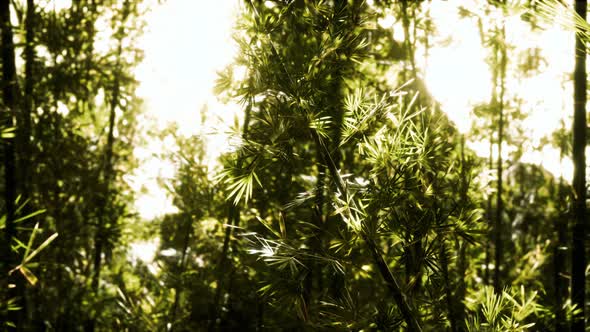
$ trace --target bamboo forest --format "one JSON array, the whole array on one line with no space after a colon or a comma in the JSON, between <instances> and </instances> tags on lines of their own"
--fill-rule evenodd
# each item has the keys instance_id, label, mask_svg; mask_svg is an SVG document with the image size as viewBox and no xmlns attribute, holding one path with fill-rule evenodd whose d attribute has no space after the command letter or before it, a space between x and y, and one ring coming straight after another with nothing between
<instances>
[{"instance_id":1,"label":"bamboo forest","mask_svg":"<svg viewBox=\"0 0 590 332\"><path fill-rule=\"evenodd\" d=\"M586 66L590 45L586 0L0 0L0 331L486 331L590 331L590 280L587 151L588 78Z\"/></svg>"}]
</instances>

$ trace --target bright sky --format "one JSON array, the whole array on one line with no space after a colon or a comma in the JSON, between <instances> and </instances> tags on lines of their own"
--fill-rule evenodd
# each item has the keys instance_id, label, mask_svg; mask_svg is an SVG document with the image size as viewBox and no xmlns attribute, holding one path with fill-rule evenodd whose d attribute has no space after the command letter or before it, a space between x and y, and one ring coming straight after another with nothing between
<instances>
[{"instance_id":1,"label":"bright sky","mask_svg":"<svg viewBox=\"0 0 590 332\"><path fill-rule=\"evenodd\" d=\"M535 149L539 144L541 138L546 137L559 128L562 118L569 129L570 122L569 116L573 111L573 90L571 81L566 80L567 74L572 72L574 66L573 59L574 41L573 34L558 27L548 27L542 31L531 31L529 24L520 19L521 11L515 10L506 17L506 34L508 43L516 46L508 52L510 61L506 84L507 91L523 100L520 110L529 116L523 123L524 134L529 140L523 144L530 150L523 157L521 161L541 165L554 174L562 176L567 180L571 179L573 172L572 160L559 161L559 150L545 145L541 150ZM431 49L425 79L430 91L442 105L444 110L461 132L467 133L476 119L472 111L474 105L489 102L492 89L490 68L484 60L490 50L482 48L476 18L464 19L459 18L457 9L460 4L475 12L481 12L481 1L474 0L466 1L431 1L431 13L439 34L434 38L435 46ZM510 71L514 71L520 53L528 48L540 48L546 62L540 66L539 73L520 81L511 78ZM468 141L467 144L481 156L487 156L489 152L489 141ZM503 147L503 155L506 159L513 149ZM439 45L448 40L452 41L443 47ZM491 15L501 16L498 12ZM496 147L493 153L497 155Z\"/></svg>"},{"instance_id":2,"label":"bright sky","mask_svg":"<svg viewBox=\"0 0 590 332\"><path fill-rule=\"evenodd\" d=\"M213 95L212 90L216 77L216 72L232 62L237 48L231 37L238 0L168 0L159 5L153 0L151 11L146 19L148 27L140 42L140 46L145 52L145 59L135 72L140 83L138 93L146 102L146 111L156 124L155 132L160 131L170 124L176 124L180 135L198 135L207 140L212 160L226 145L226 136L216 132L222 123L232 118L240 109L235 105L221 105ZM135 190L141 192L137 201L136 206L142 218L148 220L167 213L175 211L167 194L158 183L158 179L169 179L174 176L175 166L169 162L153 155L168 151L173 151L177 148L172 137L152 137L146 146L136 148L134 153L140 160L140 167L132 181ZM201 110L205 104L208 108L207 123L201 123Z\"/></svg>"},{"instance_id":3,"label":"bright sky","mask_svg":"<svg viewBox=\"0 0 590 332\"><path fill-rule=\"evenodd\" d=\"M234 16L237 9L237 0L166 0L163 5L153 5L147 21L149 26L139 45L145 50L145 60L137 70L137 78L141 82L139 93L146 101L148 115L157 123L156 132L175 122L181 135L198 134L208 139L208 149L212 158L228 146L227 136L211 134L212 129L233 118L240 110L236 105L221 105L211 93L217 72L231 62L237 49L231 38ZM489 67L484 60L487 50L482 47L475 19L458 19L457 5L465 5L477 11L481 1L450 1L431 1L431 13L438 31L431 49L425 80L432 94L437 98L452 121L464 132L468 132L473 120L472 109L475 104L489 101L491 90L491 76ZM525 133L532 141L526 144L534 146L540 139L558 128L561 119L572 113L572 83L564 80L564 74L573 71L573 35L556 28L533 33L517 14L507 18L507 36L510 43L518 44L519 48L539 46L546 61L539 74L521 81L509 80L506 87L527 101L520 107L531 115L525 123ZM140 160L140 168L135 175L132 182L136 190L142 192L136 203L137 209L146 220L175 210L165 192L157 182L158 178L170 178L174 176L175 166L152 155L163 150L174 151L174 141L169 138L151 138L146 146L135 148L135 154ZM570 160L560 165L558 150L546 146L543 150L527 153L523 159L528 162L541 164L555 174L562 174L570 180L572 168ZM488 154L488 142L468 142L469 146L483 156ZM208 104L208 123L202 124L200 110L204 104ZM394 31L401 31L392 18L380 24L394 25Z\"/></svg>"}]
</instances>

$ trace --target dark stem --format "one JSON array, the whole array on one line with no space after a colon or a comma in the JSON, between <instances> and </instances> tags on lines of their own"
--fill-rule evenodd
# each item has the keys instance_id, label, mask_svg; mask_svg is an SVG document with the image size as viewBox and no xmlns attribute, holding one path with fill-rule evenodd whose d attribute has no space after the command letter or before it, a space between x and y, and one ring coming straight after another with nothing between
<instances>
[{"instance_id":1,"label":"dark stem","mask_svg":"<svg viewBox=\"0 0 590 332\"><path fill-rule=\"evenodd\" d=\"M211 316L208 327L208 331L215 331L217 327L217 322L220 318L219 308L221 296L221 292L223 291L224 278L226 270L226 266L229 259L229 251L233 227L239 225L240 215L240 209L239 205L235 205L231 202L228 202L228 216L227 218L229 227L225 227L224 241L220 258L218 265L216 290L211 308ZM248 97L248 105L246 108L242 134L242 138L247 139L253 101L253 96ZM243 163L243 158L241 154L238 157L236 168L241 168ZM251 88L252 84L252 80L250 80L249 85Z\"/></svg>"},{"instance_id":2,"label":"dark stem","mask_svg":"<svg viewBox=\"0 0 590 332\"><path fill-rule=\"evenodd\" d=\"M585 280L586 258L585 245L586 221L586 185L585 181L586 171L585 153L586 143L586 112L585 105L587 101L587 92L586 53L585 44L580 34L576 33L575 38L574 100L573 139L573 162L574 166L573 185L574 192L573 203L574 214L572 260L572 302L582 311L575 316L572 325L572 331L580 332L585 330ZM575 5L576 13L585 21L587 6L587 1L576 0Z\"/></svg>"},{"instance_id":3,"label":"dark stem","mask_svg":"<svg viewBox=\"0 0 590 332\"><path fill-rule=\"evenodd\" d=\"M376 243L362 228L359 233L367 246L367 248L371 254L373 260L392 295L410 331L422 331L416 315L412 309L407 298L403 292L398 282L394 276L380 253ZM345 202L349 202L347 189L345 184L339 173L335 163L329 152L328 148L323 142L317 132L311 131L316 144L322 148L324 159L335 184L342 197ZM352 208L347 210L352 218L357 218L352 214L358 209L354 201L350 201Z\"/></svg>"},{"instance_id":4,"label":"dark stem","mask_svg":"<svg viewBox=\"0 0 590 332\"><path fill-rule=\"evenodd\" d=\"M18 85L15 64L15 53L12 27L10 21L10 0L0 0L0 20L2 47L2 91L3 95L2 116L2 131L16 126L15 119L17 112ZM17 237L17 229L14 223L17 180L16 179L16 164L15 143L14 139L2 138L2 143L4 150L4 200L6 217L1 255L5 258L1 260L3 265L1 271L5 277L9 271L18 261L17 253L13 252L11 246ZM25 286L17 271L8 278L1 278L2 282L14 283L16 287L9 289L10 298L18 298L17 305L24 306L24 299L23 294ZM8 314L8 317L1 317L3 321L13 321L18 327L22 327L24 309L13 315ZM2 284L3 289L7 289L8 285Z\"/></svg>"}]
</instances>

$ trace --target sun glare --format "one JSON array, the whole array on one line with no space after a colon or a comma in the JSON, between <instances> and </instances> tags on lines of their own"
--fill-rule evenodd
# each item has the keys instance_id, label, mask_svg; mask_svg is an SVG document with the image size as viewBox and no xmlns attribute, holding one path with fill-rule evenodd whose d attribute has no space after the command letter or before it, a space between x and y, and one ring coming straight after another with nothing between
<instances>
[{"instance_id":1,"label":"sun glare","mask_svg":"<svg viewBox=\"0 0 590 332\"><path fill-rule=\"evenodd\" d=\"M49 6L53 9L57 11L64 9L70 8L72 3L72 0L52 0L49 2Z\"/></svg>"},{"instance_id":2,"label":"sun glare","mask_svg":"<svg viewBox=\"0 0 590 332\"><path fill-rule=\"evenodd\" d=\"M172 124L177 125L177 135L200 135L210 152L208 158L211 163L225 147L227 137L214 129L221 127L219 123L232 119L239 109L234 105L225 105L218 102L212 92L216 76L216 72L231 62L237 50L231 35L237 8L237 0L196 1L184 0L170 0L159 4L153 0L147 18L147 29L140 41L140 47L145 51L145 59L138 67L135 74L139 82L138 95L145 100L147 116L153 119L156 124L156 130L161 130ZM142 186L136 206L143 219L149 220L156 216L176 211L167 195L158 183L158 179L169 179L174 176L174 167L169 161L163 160L152 154L170 150L171 147L161 143L165 138L157 137L146 143L145 147L136 149L135 154L142 161L134 182ZM205 104L207 110L206 123L201 123L201 111Z\"/></svg>"},{"instance_id":3,"label":"sun glare","mask_svg":"<svg viewBox=\"0 0 590 332\"><path fill-rule=\"evenodd\" d=\"M231 148L226 128L240 116L239 106L221 104L212 93L216 72L232 62L237 47L230 37L238 7L237 0L223 0L212 2L172 0L159 4L154 0L147 18L148 28L140 42L146 57L135 73L140 83L138 94L145 100L147 117L152 119L159 131L174 123L180 135L198 135L204 139L208 153L207 161L212 168L219 153ZM518 51L538 48L545 60L537 73L519 80L508 78L506 87L522 100L523 104L515 106L528 115L522 126L532 148L522 157L522 161L541 165L554 174L570 179L571 161L559 159L559 151L555 148L534 149L535 144L559 128L562 121L569 125L568 115L572 108L570 83L567 74L573 69L573 60L570 55L573 42L570 34L557 27L534 31L516 14L505 18L508 42L519 45ZM475 119L473 109L475 105L489 102L492 88L492 78L489 66L485 61L488 51L482 45L476 18L459 17L458 6L466 6L476 12L480 9L477 1L440 1L430 3L430 14L437 29L429 50L428 65L424 77L429 90L461 132L468 134ZM155 156L154 152L169 151L174 148L162 142L167 138L154 138L143 147L136 148L135 154L142 162L132 181L134 188L141 193L135 205L145 220L176 211L157 179L173 178L175 169L171 163ZM484 158L489 155L489 143L468 140L466 144ZM377 22L383 27L391 27L397 38L403 38L401 29L393 17L387 17ZM503 152L506 159L511 151L506 147ZM516 55L510 59L518 59L517 50L511 50ZM206 117L200 113L205 104ZM416 54L425 53L424 49L418 49ZM243 68L236 68L239 75Z\"/></svg>"},{"instance_id":4,"label":"sun glare","mask_svg":"<svg viewBox=\"0 0 590 332\"><path fill-rule=\"evenodd\" d=\"M429 50L428 68L425 73L425 79L431 93L443 107L448 116L457 126L460 131L466 133L471 127L473 105L488 101L491 89L491 75L488 67L484 60L486 55L485 50L481 45L478 29L472 19L459 19L458 14L458 8L450 3L434 2L431 8L431 14L436 25L439 29L434 41L435 47Z\"/></svg>"},{"instance_id":5,"label":"sun glare","mask_svg":"<svg viewBox=\"0 0 590 332\"><path fill-rule=\"evenodd\" d=\"M509 50L513 54L509 71L514 71L522 58L529 50L538 50L544 59L538 71L523 79L517 80L509 76L506 81L506 89L523 102L516 103L510 100L506 108L526 114L527 118L519 124L522 128L523 134L528 140L529 148L522 157L520 161L540 165L556 176L560 176L569 181L574 170L570 159L560 160L558 148L545 146L540 150L536 148L543 138L548 138L565 123L567 127L571 121L568 116L573 108L572 99L572 85L569 76L573 69L573 38L572 34L556 26L546 27L542 30L531 30L530 25L522 20L518 11L514 10L511 15L505 18L508 44L517 45ZM476 2L443 1L431 3L431 15L438 29L433 48L429 50L428 68L425 73L425 80L431 94L435 97L449 117L456 125L460 132L468 134L475 118L473 111L475 105L489 102L492 89L492 78L489 66L485 61L488 51L482 45L479 34L478 23L474 18L459 18L458 13L458 6L467 6L474 11L478 10ZM467 145L483 158L489 156L489 142L468 140ZM516 149L505 146L503 150L503 158L507 158ZM497 156L497 147L493 147L492 155Z\"/></svg>"},{"instance_id":6,"label":"sun glare","mask_svg":"<svg viewBox=\"0 0 590 332\"><path fill-rule=\"evenodd\" d=\"M155 257L156 251L159 245L159 240L149 242L138 242L131 245L131 255L134 260L142 261L147 264L152 263Z\"/></svg>"}]
</instances>

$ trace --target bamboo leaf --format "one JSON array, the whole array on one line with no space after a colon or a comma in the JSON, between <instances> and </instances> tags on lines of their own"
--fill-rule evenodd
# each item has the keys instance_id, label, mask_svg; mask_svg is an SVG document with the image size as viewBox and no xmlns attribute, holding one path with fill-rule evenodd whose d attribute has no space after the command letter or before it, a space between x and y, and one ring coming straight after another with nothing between
<instances>
[{"instance_id":1,"label":"bamboo leaf","mask_svg":"<svg viewBox=\"0 0 590 332\"><path fill-rule=\"evenodd\" d=\"M279 225L281 236L283 240L287 239L287 235L286 230L284 219L284 213L282 210L279 215Z\"/></svg>"},{"instance_id":2,"label":"bamboo leaf","mask_svg":"<svg viewBox=\"0 0 590 332\"><path fill-rule=\"evenodd\" d=\"M24 266L20 266L19 269L19 270L21 273L27 280L32 286L35 286L38 281L38 279L28 268Z\"/></svg>"},{"instance_id":3,"label":"bamboo leaf","mask_svg":"<svg viewBox=\"0 0 590 332\"><path fill-rule=\"evenodd\" d=\"M29 255L24 258L22 263L20 264L23 265L30 261L46 247L58 236L58 233L54 233L48 238L36 249Z\"/></svg>"},{"instance_id":4,"label":"bamboo leaf","mask_svg":"<svg viewBox=\"0 0 590 332\"><path fill-rule=\"evenodd\" d=\"M13 221L15 223L21 222L28 219L32 218L41 214L45 213L46 211L47 210L43 209L31 213L25 216L18 218Z\"/></svg>"}]
</instances>

